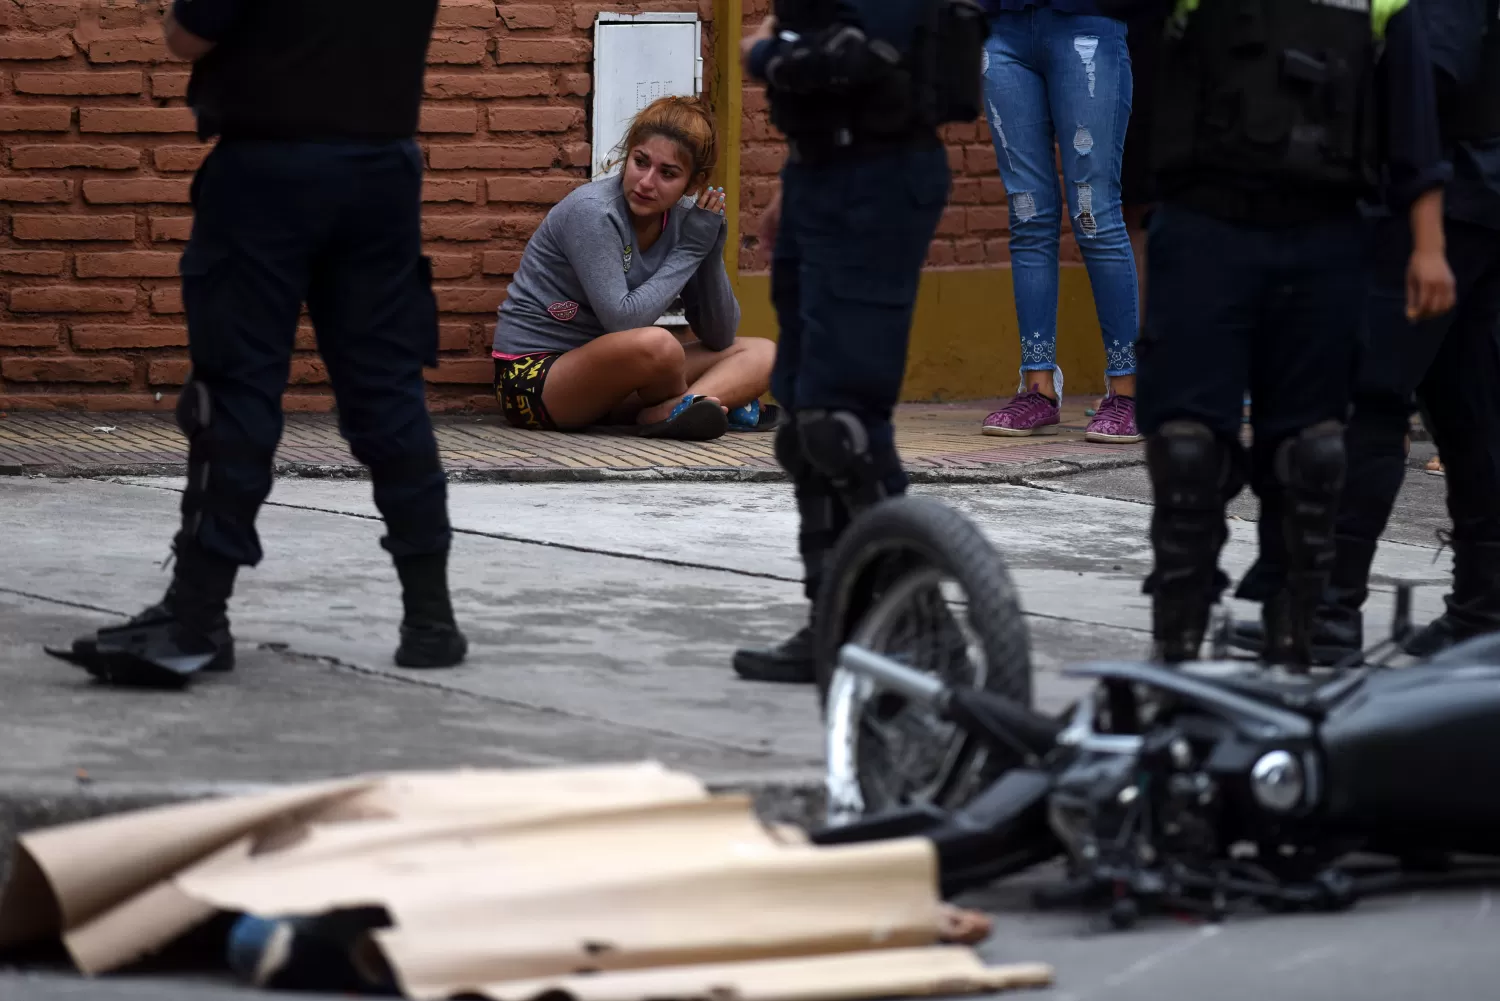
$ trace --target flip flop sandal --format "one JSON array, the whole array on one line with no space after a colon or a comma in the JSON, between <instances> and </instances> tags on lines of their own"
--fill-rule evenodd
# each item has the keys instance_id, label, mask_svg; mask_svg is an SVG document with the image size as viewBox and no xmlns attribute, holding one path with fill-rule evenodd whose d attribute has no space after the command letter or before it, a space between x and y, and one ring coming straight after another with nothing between
<instances>
[{"instance_id":1,"label":"flip flop sandal","mask_svg":"<svg viewBox=\"0 0 1500 1001\"><path fill-rule=\"evenodd\" d=\"M753 400L746 405L731 410L728 415L729 430L737 432L766 432L775 430L781 422L782 411L779 406L772 404L762 405L759 400Z\"/></svg>"},{"instance_id":2,"label":"flip flop sandal","mask_svg":"<svg viewBox=\"0 0 1500 1001\"><path fill-rule=\"evenodd\" d=\"M672 411L666 420L642 426L638 432L643 437L685 441L708 441L722 436L728 428L728 421L721 406L707 397L690 395L684 397Z\"/></svg>"}]
</instances>

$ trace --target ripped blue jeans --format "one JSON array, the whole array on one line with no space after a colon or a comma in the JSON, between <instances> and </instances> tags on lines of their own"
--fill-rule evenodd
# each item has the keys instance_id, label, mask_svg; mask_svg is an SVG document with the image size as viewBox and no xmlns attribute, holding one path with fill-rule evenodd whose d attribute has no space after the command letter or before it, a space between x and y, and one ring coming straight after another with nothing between
<instances>
[{"instance_id":1,"label":"ripped blue jeans","mask_svg":"<svg viewBox=\"0 0 1500 1001\"><path fill-rule=\"evenodd\" d=\"M993 14L984 65L987 112L1000 173L1008 196L1014 293L1021 338L1022 372L1055 370L1058 392L1062 393L1062 375L1056 364L1061 204L1053 143L1057 139L1072 228L1088 269L1104 343L1107 376L1123 376L1136 372L1135 347L1139 326L1137 273L1121 207L1120 176L1132 95L1132 77L1124 23L1107 17L1061 13L1048 7Z\"/></svg>"}]
</instances>

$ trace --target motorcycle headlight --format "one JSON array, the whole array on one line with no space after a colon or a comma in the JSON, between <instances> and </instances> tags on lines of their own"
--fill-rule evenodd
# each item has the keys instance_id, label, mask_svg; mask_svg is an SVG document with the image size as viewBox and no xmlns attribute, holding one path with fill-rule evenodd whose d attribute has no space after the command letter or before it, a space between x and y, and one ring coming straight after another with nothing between
<instances>
[{"instance_id":1,"label":"motorcycle headlight","mask_svg":"<svg viewBox=\"0 0 1500 1001\"><path fill-rule=\"evenodd\" d=\"M1302 765L1295 756L1285 750L1275 750L1262 755L1252 767L1250 774L1250 785L1253 796L1262 807L1273 812L1289 812L1302 802L1306 788L1306 779Z\"/></svg>"}]
</instances>

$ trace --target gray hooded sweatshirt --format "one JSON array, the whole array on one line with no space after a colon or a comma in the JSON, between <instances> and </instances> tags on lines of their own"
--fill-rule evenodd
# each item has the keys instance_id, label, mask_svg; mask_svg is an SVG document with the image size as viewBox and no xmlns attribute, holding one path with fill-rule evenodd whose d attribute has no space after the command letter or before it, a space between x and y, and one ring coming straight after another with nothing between
<instances>
[{"instance_id":1,"label":"gray hooded sweatshirt","mask_svg":"<svg viewBox=\"0 0 1500 1001\"><path fill-rule=\"evenodd\" d=\"M577 188L550 210L528 243L499 314L493 345L496 356L570 351L603 334L653 325L680 294L694 335L710 350L721 350L732 344L741 315L722 260L727 227L722 215L701 209L685 196L669 213L659 239L644 253L638 247L618 173Z\"/></svg>"}]
</instances>

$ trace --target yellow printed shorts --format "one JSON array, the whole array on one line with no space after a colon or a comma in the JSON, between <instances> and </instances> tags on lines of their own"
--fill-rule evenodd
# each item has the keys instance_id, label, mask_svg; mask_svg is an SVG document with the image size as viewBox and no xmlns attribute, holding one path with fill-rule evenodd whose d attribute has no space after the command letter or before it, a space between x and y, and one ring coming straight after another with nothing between
<instances>
[{"instance_id":1,"label":"yellow printed shorts","mask_svg":"<svg viewBox=\"0 0 1500 1001\"><path fill-rule=\"evenodd\" d=\"M507 423L518 428L536 430L558 430L557 426L548 413L543 401L543 387L548 373L561 352L524 355L513 359L495 359L496 368L494 389Z\"/></svg>"}]
</instances>

